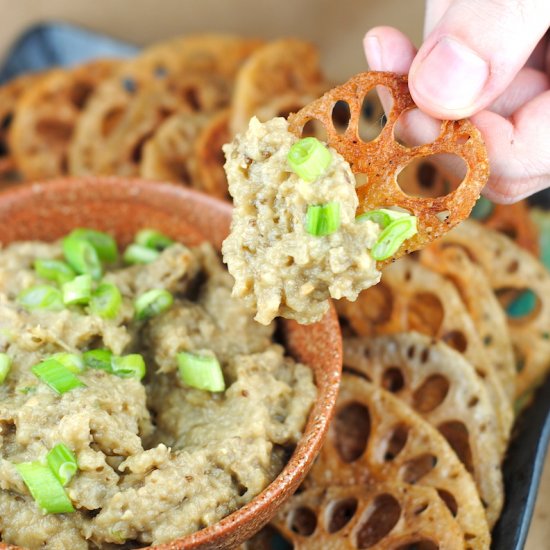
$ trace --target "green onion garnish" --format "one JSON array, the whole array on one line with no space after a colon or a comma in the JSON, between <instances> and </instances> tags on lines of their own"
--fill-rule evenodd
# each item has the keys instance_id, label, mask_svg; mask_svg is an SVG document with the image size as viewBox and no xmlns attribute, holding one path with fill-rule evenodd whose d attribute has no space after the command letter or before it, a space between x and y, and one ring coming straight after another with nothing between
<instances>
[{"instance_id":1,"label":"green onion garnish","mask_svg":"<svg viewBox=\"0 0 550 550\"><path fill-rule=\"evenodd\" d=\"M303 180L307 182L313 182L325 172L332 162L332 157L331 153L326 146L317 139L313 137L308 137L298 141L291 147L287 157L290 168Z\"/></svg>"},{"instance_id":2,"label":"green onion garnish","mask_svg":"<svg viewBox=\"0 0 550 550\"><path fill-rule=\"evenodd\" d=\"M340 204L337 202L332 202L322 205L309 205L307 210L306 219L306 231L310 234L316 236L324 236L329 235L337 231L340 225Z\"/></svg>"},{"instance_id":3,"label":"green onion garnish","mask_svg":"<svg viewBox=\"0 0 550 550\"><path fill-rule=\"evenodd\" d=\"M92 295L92 277L88 274L84 274L78 276L71 281L64 283L62 287L63 301L65 305L86 304L89 302Z\"/></svg>"},{"instance_id":4,"label":"green onion garnish","mask_svg":"<svg viewBox=\"0 0 550 550\"><path fill-rule=\"evenodd\" d=\"M0 384L2 384L5 380L8 374L11 367L12 362L10 357L5 353L0 353Z\"/></svg>"},{"instance_id":5,"label":"green onion garnish","mask_svg":"<svg viewBox=\"0 0 550 550\"><path fill-rule=\"evenodd\" d=\"M165 249L172 245L174 241L165 235L158 231L151 229L143 229L137 233L135 239L135 243L142 246L160 251Z\"/></svg>"},{"instance_id":6,"label":"green onion garnish","mask_svg":"<svg viewBox=\"0 0 550 550\"><path fill-rule=\"evenodd\" d=\"M75 374L82 373L85 369L85 365L83 360L81 356L75 354L64 352L53 354L50 358L56 361L62 365L71 372Z\"/></svg>"},{"instance_id":7,"label":"green onion garnish","mask_svg":"<svg viewBox=\"0 0 550 550\"><path fill-rule=\"evenodd\" d=\"M387 227L391 222L397 219L411 215L405 212L396 211L389 209L380 209L367 212L356 217L356 222L372 221L377 224L383 229Z\"/></svg>"},{"instance_id":8,"label":"green onion garnish","mask_svg":"<svg viewBox=\"0 0 550 550\"><path fill-rule=\"evenodd\" d=\"M75 511L71 502L62 485L55 476L50 467L39 462L31 462L27 463L15 464L16 468L37 504L45 513L70 513Z\"/></svg>"},{"instance_id":9,"label":"green onion garnish","mask_svg":"<svg viewBox=\"0 0 550 550\"><path fill-rule=\"evenodd\" d=\"M200 355L188 352L182 352L177 354L178 367L180 376L183 382L191 387L212 392L221 392L225 390L225 383L220 364L215 356L207 355Z\"/></svg>"},{"instance_id":10,"label":"green onion garnish","mask_svg":"<svg viewBox=\"0 0 550 550\"><path fill-rule=\"evenodd\" d=\"M79 228L72 231L69 237L88 241L95 249L100 260L107 262L115 262L118 258L118 248L115 240L109 234L95 230L86 228Z\"/></svg>"},{"instance_id":11,"label":"green onion garnish","mask_svg":"<svg viewBox=\"0 0 550 550\"><path fill-rule=\"evenodd\" d=\"M72 268L65 262L60 260L50 259L43 260L38 258L34 263L34 269L39 276L45 279L54 281L61 285L62 284L75 278L76 274Z\"/></svg>"},{"instance_id":12,"label":"green onion garnish","mask_svg":"<svg viewBox=\"0 0 550 550\"><path fill-rule=\"evenodd\" d=\"M111 360L113 355L111 351L107 349L96 349L85 352L82 356L85 366L89 368L103 370L112 373Z\"/></svg>"},{"instance_id":13,"label":"green onion garnish","mask_svg":"<svg viewBox=\"0 0 550 550\"><path fill-rule=\"evenodd\" d=\"M54 359L48 359L32 367L32 371L39 379L45 383L52 389L59 394L63 394L78 387L85 387L85 385L77 378L73 372Z\"/></svg>"},{"instance_id":14,"label":"green onion garnish","mask_svg":"<svg viewBox=\"0 0 550 550\"><path fill-rule=\"evenodd\" d=\"M122 297L120 291L117 286L111 283L104 282L93 292L89 303L90 311L94 314L107 319L113 319L118 315L122 302Z\"/></svg>"},{"instance_id":15,"label":"green onion garnish","mask_svg":"<svg viewBox=\"0 0 550 550\"><path fill-rule=\"evenodd\" d=\"M162 289L153 289L139 296L135 301L135 317L137 321L142 321L158 315L168 310L173 305L174 299L172 295L169 291Z\"/></svg>"},{"instance_id":16,"label":"green onion garnish","mask_svg":"<svg viewBox=\"0 0 550 550\"><path fill-rule=\"evenodd\" d=\"M408 216L399 218L390 223L382 232L370 252L373 259L380 261L387 259L395 254L404 241L410 238L417 233L416 216Z\"/></svg>"},{"instance_id":17,"label":"green onion garnish","mask_svg":"<svg viewBox=\"0 0 550 550\"><path fill-rule=\"evenodd\" d=\"M76 458L73 452L65 445L62 443L57 445L49 451L46 457L47 462L51 470L60 483L64 486L68 484L77 471L78 467Z\"/></svg>"},{"instance_id":18,"label":"green onion garnish","mask_svg":"<svg viewBox=\"0 0 550 550\"><path fill-rule=\"evenodd\" d=\"M17 300L19 304L29 310L35 310L39 309L57 311L64 309L64 306L62 294L60 290L50 285L37 285L24 290L18 295Z\"/></svg>"},{"instance_id":19,"label":"green onion garnish","mask_svg":"<svg viewBox=\"0 0 550 550\"><path fill-rule=\"evenodd\" d=\"M113 356L111 360L112 371L116 375L123 378L136 378L140 380L146 375L146 366L143 357L139 354L131 354L121 357Z\"/></svg>"},{"instance_id":20,"label":"green onion garnish","mask_svg":"<svg viewBox=\"0 0 550 550\"><path fill-rule=\"evenodd\" d=\"M79 274L90 274L94 280L100 280L102 273L102 268L99 256L93 245L87 240L70 236L63 239L63 249L65 257L70 266Z\"/></svg>"},{"instance_id":21,"label":"green onion garnish","mask_svg":"<svg viewBox=\"0 0 550 550\"><path fill-rule=\"evenodd\" d=\"M123 259L126 263L133 264L146 264L150 263L154 261L158 258L160 254L157 250L140 245L134 243L128 246L124 253Z\"/></svg>"}]
</instances>

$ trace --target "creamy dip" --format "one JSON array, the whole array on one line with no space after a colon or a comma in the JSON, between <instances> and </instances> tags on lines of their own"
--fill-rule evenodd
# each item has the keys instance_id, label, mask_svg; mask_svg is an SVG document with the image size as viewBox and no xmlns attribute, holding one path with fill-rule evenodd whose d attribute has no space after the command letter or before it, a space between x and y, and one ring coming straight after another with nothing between
<instances>
[{"instance_id":1,"label":"creamy dip","mask_svg":"<svg viewBox=\"0 0 550 550\"><path fill-rule=\"evenodd\" d=\"M253 118L246 132L224 147L226 158L225 168L234 205L231 232L223 246L224 260L235 280L233 295L239 298L256 311L255 319L262 324L268 324L277 316L294 319L301 323L310 323L320 320L327 310L329 297L355 300L361 291L377 283L381 279L375 260L368 254L380 234L380 227L372 221L355 222L358 200L355 189L355 179L348 163L335 150L330 149L332 160L326 172L314 182L306 182L291 170L287 159L290 147L299 140L294 134L289 133L286 119L276 118L264 124ZM310 235L306 229L306 217L308 206L332 203L338 202L340 213L340 226L333 234L322 236Z\"/></svg>"},{"instance_id":2,"label":"creamy dip","mask_svg":"<svg viewBox=\"0 0 550 550\"><path fill-rule=\"evenodd\" d=\"M231 297L232 280L211 247L206 245L191 250L177 243L169 247L151 264L112 268L103 278L119 287L124 301L115 319L109 320L90 314L86 307L72 306L59 311L25 310L15 299L24 288L44 283L32 269L34 259L62 258L60 244L18 243L0 251L0 351L11 357L12 365L6 380L0 386L0 541L29 548L72 549L133 547L166 542L210 525L252 500L278 475L302 433L316 392L310 369L285 356L283 348L273 342L273 327L256 324L242 304ZM148 367L143 381L89 368L78 376L85 385L59 395L34 375L30 368L56 352L79 353L94 348L108 348L116 354L142 353ZM43 460L48 451L61 442L76 454L79 469L65 489L76 512L60 514L43 514L16 469L18 463ZM184 385L178 374L176 353L208 350L217 356L227 385L225 392L211 393ZM176 297L172 308L144 323L134 321L134 298L150 289L165 288Z\"/></svg>"}]
</instances>

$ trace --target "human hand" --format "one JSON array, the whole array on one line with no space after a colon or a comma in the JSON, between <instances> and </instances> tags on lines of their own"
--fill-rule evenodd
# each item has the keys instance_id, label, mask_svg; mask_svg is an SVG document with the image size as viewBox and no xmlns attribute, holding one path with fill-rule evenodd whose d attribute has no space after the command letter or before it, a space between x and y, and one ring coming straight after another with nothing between
<instances>
[{"instance_id":1,"label":"human hand","mask_svg":"<svg viewBox=\"0 0 550 550\"><path fill-rule=\"evenodd\" d=\"M545 34L550 24L550 0L428 0L425 21L425 40L418 52L407 36L392 27L375 27L366 34L364 44L368 64L372 70L391 71L408 75L411 95L422 112L439 119L457 119L469 117L483 134L489 154L491 175L483 194L495 202L511 203L550 186L550 40ZM433 121L424 116L415 118L415 125L433 126Z\"/></svg>"}]
</instances>

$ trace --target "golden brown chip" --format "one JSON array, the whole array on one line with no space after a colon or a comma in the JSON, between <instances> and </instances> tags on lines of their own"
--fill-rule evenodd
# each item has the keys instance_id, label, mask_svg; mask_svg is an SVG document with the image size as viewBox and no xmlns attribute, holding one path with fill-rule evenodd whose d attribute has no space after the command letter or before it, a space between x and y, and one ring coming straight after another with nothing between
<instances>
[{"instance_id":1,"label":"golden brown chip","mask_svg":"<svg viewBox=\"0 0 550 550\"><path fill-rule=\"evenodd\" d=\"M27 180L52 177L67 174L67 152L77 120L94 88L102 81L113 73L120 63L116 60L97 60L69 70L56 69L51 71L28 89L17 103L8 137L10 150L17 166Z\"/></svg>"},{"instance_id":2,"label":"golden brown chip","mask_svg":"<svg viewBox=\"0 0 550 550\"><path fill-rule=\"evenodd\" d=\"M508 309L508 326L516 358L517 377L516 382L516 396L520 397L541 383L550 369L550 274L536 258L518 246L503 234L485 228L476 222L469 220L448 234L437 246L444 247L455 245L462 247L469 255L485 272L494 291L501 302ZM523 304L516 302L523 299Z\"/></svg>"},{"instance_id":3,"label":"golden brown chip","mask_svg":"<svg viewBox=\"0 0 550 550\"><path fill-rule=\"evenodd\" d=\"M344 374L334 418L331 424L325 444L306 481L306 487L326 487L332 485L347 485L368 484L373 481L406 483L433 488L438 492L453 514L464 533L466 548L476 549L489 548L490 536L485 514L473 480L447 442L436 429L431 426L400 400L362 378L351 374Z\"/></svg>"},{"instance_id":4,"label":"golden brown chip","mask_svg":"<svg viewBox=\"0 0 550 550\"><path fill-rule=\"evenodd\" d=\"M489 393L490 398L499 420L500 452L505 452L513 420L513 414L511 402L507 397L495 367L489 360L480 337L454 285L439 275L409 258L403 258L386 269L381 282L361 293L356 302L339 301L337 306L340 313L356 334L363 336L379 334L393 334L406 331L416 331L433 338L440 339L462 354L472 364Z\"/></svg>"},{"instance_id":5,"label":"golden brown chip","mask_svg":"<svg viewBox=\"0 0 550 550\"><path fill-rule=\"evenodd\" d=\"M421 251L420 258L421 263L430 269L440 274L455 285L480 337L484 347L484 351L490 362L495 368L510 402L514 400L516 371L513 350L505 314L497 299L483 270L471 260L464 250L457 247L439 247L436 243Z\"/></svg>"},{"instance_id":6,"label":"golden brown chip","mask_svg":"<svg viewBox=\"0 0 550 550\"><path fill-rule=\"evenodd\" d=\"M304 491L292 497L271 522L271 528L293 545L294 550L346 549L370 548L391 549L408 547L425 547L432 548L435 543L438 548L464 550L464 536L456 521L434 489L388 481L360 487L345 487L315 488ZM270 540L270 527L245 544L244 548L252 550L269 549L278 547Z\"/></svg>"},{"instance_id":7,"label":"golden brown chip","mask_svg":"<svg viewBox=\"0 0 550 550\"><path fill-rule=\"evenodd\" d=\"M194 169L193 165L195 161L194 154L195 142L201 130L209 120L209 116L203 113L186 112L173 115L164 121L159 127L152 138L147 141L143 150L143 156L140 166L140 175L147 179L182 183L188 186L193 186L193 177Z\"/></svg>"},{"instance_id":8,"label":"golden brown chip","mask_svg":"<svg viewBox=\"0 0 550 550\"><path fill-rule=\"evenodd\" d=\"M486 150L479 132L469 121L442 121L440 134L433 143L412 147L403 146L393 137L394 127L402 113L415 108L407 86L407 78L390 73L371 72L357 75L341 86L337 87L289 118L289 129L300 136L306 124L312 120L317 120L325 127L328 137L328 143L340 153L350 164L353 172L367 178L367 182L356 189L360 202L358 212L365 212L387 206L400 207L415 215L418 220L418 233L403 244L394 258L423 247L446 232L468 216L488 178L489 169ZM396 177L413 160L441 153L454 154L466 161L467 173L461 185L443 197L427 198L408 196L401 190ZM393 105L386 124L377 138L368 142L362 141L359 134L359 123L363 100L366 94L377 86L384 86L393 95ZM349 124L343 132L336 129L332 121L333 107L339 102L347 102L350 113Z\"/></svg>"},{"instance_id":9,"label":"golden brown chip","mask_svg":"<svg viewBox=\"0 0 550 550\"><path fill-rule=\"evenodd\" d=\"M245 131L251 117L255 115L264 122L274 116L287 114L296 107L300 107L319 96L322 91L324 81L319 64L318 50L311 43L291 38L286 38L268 43L251 55L240 71L235 84L235 90L231 105L232 109L231 128L233 134Z\"/></svg>"},{"instance_id":10,"label":"golden brown chip","mask_svg":"<svg viewBox=\"0 0 550 550\"><path fill-rule=\"evenodd\" d=\"M344 368L365 376L376 385L393 393L419 414L446 438L468 471L474 476L481 498L486 504L487 519L490 526L494 525L500 514L504 497L498 436L498 422L487 391L471 366L460 354L442 342L438 342L418 333L402 333L373 338L353 338L344 340Z\"/></svg>"}]
</instances>

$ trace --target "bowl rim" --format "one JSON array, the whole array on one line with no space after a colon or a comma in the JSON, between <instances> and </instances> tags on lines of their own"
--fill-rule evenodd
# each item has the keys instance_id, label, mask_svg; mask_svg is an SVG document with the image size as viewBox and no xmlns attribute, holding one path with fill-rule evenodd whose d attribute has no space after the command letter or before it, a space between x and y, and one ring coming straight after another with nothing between
<instances>
[{"instance_id":1,"label":"bowl rim","mask_svg":"<svg viewBox=\"0 0 550 550\"><path fill-rule=\"evenodd\" d=\"M327 414L321 415L313 422L309 433L304 432L300 441L305 441L301 446L301 452L298 457L295 450L282 470L275 479L248 503L210 526L185 536L166 543L145 547L153 550L189 550L199 548L224 548L234 537L228 536L229 540L224 544L219 538L236 531L241 527L254 522L254 518L274 502L278 502L277 510L292 493L285 495L286 488L294 483L300 476L305 477L323 443L335 410L342 370L342 341L337 314L331 301L330 307L323 321L338 330L338 343L334 368L326 387L323 409ZM0 190L0 217L14 207L21 209L21 206L47 191L68 200L67 185L77 192L88 193L95 185L104 188L111 187L114 192L125 192L134 199L141 194L146 198L151 194L160 199L173 198L177 209L177 201L189 199L195 203L204 202L224 216L231 216L232 204L210 196L199 191L168 182L157 182L134 178L84 176L86 177L63 177L41 182L26 182ZM0 542L0 550L14 550L19 547ZM257 525L256 532L267 522ZM310 424L313 409L307 419Z\"/></svg>"}]
</instances>

